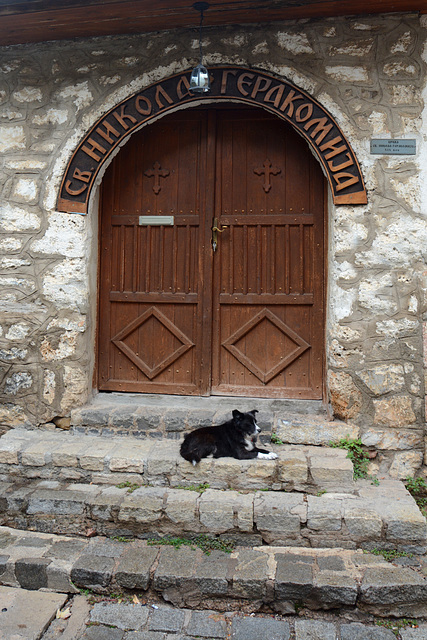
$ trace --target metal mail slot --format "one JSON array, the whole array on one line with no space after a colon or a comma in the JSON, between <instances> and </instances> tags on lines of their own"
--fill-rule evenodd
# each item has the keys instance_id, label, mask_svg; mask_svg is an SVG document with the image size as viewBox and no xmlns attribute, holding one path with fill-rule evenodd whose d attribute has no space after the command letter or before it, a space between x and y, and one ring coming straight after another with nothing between
<instances>
[{"instance_id":1,"label":"metal mail slot","mask_svg":"<svg viewBox=\"0 0 427 640\"><path fill-rule=\"evenodd\" d=\"M174 226L174 216L157 216L143 215L139 217L139 225L146 226Z\"/></svg>"}]
</instances>

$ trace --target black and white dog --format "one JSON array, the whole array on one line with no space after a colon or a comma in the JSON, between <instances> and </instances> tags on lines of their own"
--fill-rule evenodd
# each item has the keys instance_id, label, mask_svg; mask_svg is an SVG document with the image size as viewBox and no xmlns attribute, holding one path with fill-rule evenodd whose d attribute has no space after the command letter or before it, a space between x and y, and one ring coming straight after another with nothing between
<instances>
[{"instance_id":1,"label":"black and white dog","mask_svg":"<svg viewBox=\"0 0 427 640\"><path fill-rule=\"evenodd\" d=\"M195 465L202 459L210 456L214 458L231 457L241 460L258 458L272 460L278 457L276 453L257 448L256 444L258 434L261 430L256 423L255 415L257 410L244 413L233 409L232 419L218 426L203 427L190 432L185 438L180 448L180 453L183 458Z\"/></svg>"}]
</instances>

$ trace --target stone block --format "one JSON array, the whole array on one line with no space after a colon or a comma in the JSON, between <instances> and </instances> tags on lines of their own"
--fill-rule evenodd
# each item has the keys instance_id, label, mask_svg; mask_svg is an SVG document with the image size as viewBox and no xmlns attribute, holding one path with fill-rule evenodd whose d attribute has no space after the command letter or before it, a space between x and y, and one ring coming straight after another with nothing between
<instances>
[{"instance_id":1,"label":"stone block","mask_svg":"<svg viewBox=\"0 0 427 640\"><path fill-rule=\"evenodd\" d=\"M228 582L227 578L231 572L236 561L228 554L218 550L213 550L210 555L204 554L201 556L200 560L195 569L195 577L194 581L198 591L204 596L220 596L228 594Z\"/></svg>"},{"instance_id":2,"label":"stone block","mask_svg":"<svg viewBox=\"0 0 427 640\"><path fill-rule=\"evenodd\" d=\"M263 599L266 595L266 578L269 573L269 556L265 553L252 550L247 550L241 549L238 555L237 562L232 575L232 594L236 597L250 599Z\"/></svg>"},{"instance_id":3,"label":"stone block","mask_svg":"<svg viewBox=\"0 0 427 640\"><path fill-rule=\"evenodd\" d=\"M132 604L99 602L95 603L90 613L90 622L108 626L112 626L124 630L137 630L141 627L146 624L149 615L149 611L147 607L136 606Z\"/></svg>"},{"instance_id":4,"label":"stone block","mask_svg":"<svg viewBox=\"0 0 427 640\"><path fill-rule=\"evenodd\" d=\"M185 431L188 427L188 420L189 414L188 410L176 409L172 409L164 412L163 418L166 432L181 432Z\"/></svg>"},{"instance_id":5,"label":"stone block","mask_svg":"<svg viewBox=\"0 0 427 640\"><path fill-rule=\"evenodd\" d=\"M87 495L83 492L75 491L41 489L33 492L28 499L28 506L26 511L28 515L36 514L59 515L80 515L84 513Z\"/></svg>"},{"instance_id":6,"label":"stone block","mask_svg":"<svg viewBox=\"0 0 427 640\"><path fill-rule=\"evenodd\" d=\"M427 640L427 624L419 623L417 628L408 627L400 629L401 640Z\"/></svg>"},{"instance_id":7,"label":"stone block","mask_svg":"<svg viewBox=\"0 0 427 640\"><path fill-rule=\"evenodd\" d=\"M163 590L172 587L188 585L193 584L196 568L200 562L203 552L197 548L195 549L184 547L178 550L172 547L161 547L158 564L153 577L153 587L157 590Z\"/></svg>"},{"instance_id":8,"label":"stone block","mask_svg":"<svg viewBox=\"0 0 427 640\"><path fill-rule=\"evenodd\" d=\"M122 543L118 541L110 539L105 539L101 537L95 537L90 541L87 549L86 554L99 557L120 558L126 547L128 543Z\"/></svg>"},{"instance_id":9,"label":"stone block","mask_svg":"<svg viewBox=\"0 0 427 640\"><path fill-rule=\"evenodd\" d=\"M177 476L171 477L171 486L187 486L192 485L196 486L200 484L208 483L213 488L225 488L228 486L225 482L219 481L215 471L215 462L212 458L202 459L198 464L194 465L180 457L177 462L176 475Z\"/></svg>"},{"instance_id":10,"label":"stone block","mask_svg":"<svg viewBox=\"0 0 427 640\"><path fill-rule=\"evenodd\" d=\"M276 427L276 434L283 442L291 444L314 445L320 445L327 446L331 442L337 442L342 438L348 437L352 439L360 437L360 428L349 423L337 421L329 421L322 418L301 418L301 416L292 416L285 419L278 419Z\"/></svg>"},{"instance_id":11,"label":"stone block","mask_svg":"<svg viewBox=\"0 0 427 640\"><path fill-rule=\"evenodd\" d=\"M77 587L93 589L95 591L103 591L110 584L115 561L113 558L84 554L74 564L71 570L71 580Z\"/></svg>"},{"instance_id":12,"label":"stone block","mask_svg":"<svg viewBox=\"0 0 427 640\"><path fill-rule=\"evenodd\" d=\"M321 487L325 487L329 486L342 488L347 487L351 488L354 486L353 473L353 465L350 459L332 456L315 455L310 457L310 471L314 484Z\"/></svg>"},{"instance_id":13,"label":"stone block","mask_svg":"<svg viewBox=\"0 0 427 640\"><path fill-rule=\"evenodd\" d=\"M138 473L143 474L146 466L150 451L153 445L149 442L139 442L135 443L134 441L128 444L124 444L117 447L111 455L109 461L109 467L110 471L115 472Z\"/></svg>"},{"instance_id":14,"label":"stone block","mask_svg":"<svg viewBox=\"0 0 427 640\"><path fill-rule=\"evenodd\" d=\"M51 559L36 557L37 558L26 557L15 561L15 575L22 589L37 590L48 587L47 567L51 563Z\"/></svg>"},{"instance_id":15,"label":"stone block","mask_svg":"<svg viewBox=\"0 0 427 640\"><path fill-rule=\"evenodd\" d=\"M316 574L313 587L312 598L314 602L324 608L339 608L344 605L354 606L356 602L358 591L357 583L354 576L344 570L340 571L322 570Z\"/></svg>"},{"instance_id":16,"label":"stone block","mask_svg":"<svg viewBox=\"0 0 427 640\"><path fill-rule=\"evenodd\" d=\"M200 494L196 491L175 489L167 491L167 500L165 508L165 514L170 521L180 529L188 531L198 531L199 527L199 521L197 517L197 503Z\"/></svg>"},{"instance_id":17,"label":"stone block","mask_svg":"<svg viewBox=\"0 0 427 640\"><path fill-rule=\"evenodd\" d=\"M162 440L163 441L154 443L147 461L145 474L148 481L154 480L159 476L164 476L169 477L175 475L178 461L178 450L176 444L168 441Z\"/></svg>"},{"instance_id":18,"label":"stone block","mask_svg":"<svg viewBox=\"0 0 427 640\"><path fill-rule=\"evenodd\" d=\"M49 549L46 553L49 557L60 560L66 560L72 562L76 561L79 556L83 554L88 545L88 541L85 541L74 539L57 540Z\"/></svg>"},{"instance_id":19,"label":"stone block","mask_svg":"<svg viewBox=\"0 0 427 640\"><path fill-rule=\"evenodd\" d=\"M276 540L278 535L280 539L285 541L288 536L294 537L300 535L302 523L305 523L307 518L307 509L303 494L296 494L277 492L259 492L255 495L254 504L254 521L257 528L264 536L274 534L273 540Z\"/></svg>"},{"instance_id":20,"label":"stone block","mask_svg":"<svg viewBox=\"0 0 427 640\"><path fill-rule=\"evenodd\" d=\"M340 626L341 640L395 640L396 638L395 634L389 629L383 627L373 628L360 623L352 623L350 624L343 624ZM418 635L416 640L422 640Z\"/></svg>"},{"instance_id":21,"label":"stone block","mask_svg":"<svg viewBox=\"0 0 427 640\"><path fill-rule=\"evenodd\" d=\"M363 445L375 447L376 449L391 450L405 450L422 449L424 444L423 433L417 430L389 429L366 429L361 437Z\"/></svg>"},{"instance_id":22,"label":"stone block","mask_svg":"<svg viewBox=\"0 0 427 640\"><path fill-rule=\"evenodd\" d=\"M247 461L242 461L231 458L221 458L213 461L212 473L210 482L212 487L217 488L225 488L230 487L238 489L245 488L245 476L244 471L247 465Z\"/></svg>"},{"instance_id":23,"label":"stone block","mask_svg":"<svg viewBox=\"0 0 427 640\"><path fill-rule=\"evenodd\" d=\"M163 506L167 493L166 488L148 487L142 487L129 494L126 495L120 507L118 519L121 522L152 523L160 520L163 512Z\"/></svg>"},{"instance_id":24,"label":"stone block","mask_svg":"<svg viewBox=\"0 0 427 640\"><path fill-rule=\"evenodd\" d=\"M185 617L185 612L171 608L161 606L152 611L149 620L148 629L152 631L175 632L180 632L183 628Z\"/></svg>"},{"instance_id":25,"label":"stone block","mask_svg":"<svg viewBox=\"0 0 427 640\"><path fill-rule=\"evenodd\" d=\"M386 565L379 568L367 568L364 575L360 589L360 601L369 605L384 605L407 604L425 603L427 595L427 580L419 574L407 568L394 567L390 565Z\"/></svg>"},{"instance_id":26,"label":"stone block","mask_svg":"<svg viewBox=\"0 0 427 640\"><path fill-rule=\"evenodd\" d=\"M328 497L327 494L319 497L315 496L308 496L307 499L308 503L307 518L307 528L314 531L340 531L342 526L342 521L341 502Z\"/></svg>"},{"instance_id":27,"label":"stone block","mask_svg":"<svg viewBox=\"0 0 427 640\"><path fill-rule=\"evenodd\" d=\"M413 410L412 404L412 400L410 396L394 396L373 401L375 413L374 418L374 422L379 425L389 426L398 428L413 424L416 422L416 416Z\"/></svg>"},{"instance_id":28,"label":"stone block","mask_svg":"<svg viewBox=\"0 0 427 640\"><path fill-rule=\"evenodd\" d=\"M51 452L55 450L56 448L60 444L58 438L46 437L46 436L39 440L40 436L35 439L35 442L26 447L21 454L21 463L26 466L43 466L51 462Z\"/></svg>"},{"instance_id":29,"label":"stone block","mask_svg":"<svg viewBox=\"0 0 427 640\"><path fill-rule=\"evenodd\" d=\"M186 629L186 634L200 638L206 638L213 639L226 638L227 634L227 624L224 616L222 616L215 611L205 610L207 611L192 611L191 614L190 620Z\"/></svg>"},{"instance_id":30,"label":"stone block","mask_svg":"<svg viewBox=\"0 0 427 640\"><path fill-rule=\"evenodd\" d=\"M19 460L18 455L21 451L31 440L31 432L25 432L21 430L11 430L0 439L0 464L19 464Z\"/></svg>"},{"instance_id":31,"label":"stone block","mask_svg":"<svg viewBox=\"0 0 427 640\"><path fill-rule=\"evenodd\" d=\"M280 450L278 453L279 456L277 461L278 473L278 479L282 482L296 484L306 484L308 477L308 463L305 453L295 450Z\"/></svg>"},{"instance_id":32,"label":"stone block","mask_svg":"<svg viewBox=\"0 0 427 640\"><path fill-rule=\"evenodd\" d=\"M124 634L123 630L117 629L112 628L100 625L101 626L91 626L87 628L83 636L82 635L82 640L123 640ZM157 640L164 640L162 637ZM152 640L148 638L147 638L147 640Z\"/></svg>"},{"instance_id":33,"label":"stone block","mask_svg":"<svg viewBox=\"0 0 427 640\"><path fill-rule=\"evenodd\" d=\"M134 417L135 429L139 431L151 431L160 428L161 421L163 416L161 409L142 407L137 407L134 413Z\"/></svg>"},{"instance_id":34,"label":"stone block","mask_svg":"<svg viewBox=\"0 0 427 640\"><path fill-rule=\"evenodd\" d=\"M290 636L290 628L288 623L284 621L267 618L253 617L234 617L232 623L232 636L233 640L258 640L261 638L271 640L289 640Z\"/></svg>"},{"instance_id":35,"label":"stone block","mask_svg":"<svg viewBox=\"0 0 427 640\"><path fill-rule=\"evenodd\" d=\"M79 593L79 590L72 584L70 576L71 572L72 563L64 560L56 560L47 566L47 578L48 588L56 592L69 593Z\"/></svg>"},{"instance_id":36,"label":"stone block","mask_svg":"<svg viewBox=\"0 0 427 640\"><path fill-rule=\"evenodd\" d=\"M52 453L52 464L56 467L79 467L79 457L85 454L88 445L85 443L84 438L70 437L65 442L63 441L58 445Z\"/></svg>"},{"instance_id":37,"label":"stone block","mask_svg":"<svg viewBox=\"0 0 427 640\"><path fill-rule=\"evenodd\" d=\"M152 547L148 547L138 542L134 542L122 553L119 564L115 572L115 581L122 587L128 589L147 589L150 581L150 570L159 552L158 548Z\"/></svg>"},{"instance_id":38,"label":"stone block","mask_svg":"<svg viewBox=\"0 0 427 640\"><path fill-rule=\"evenodd\" d=\"M117 445L114 441L105 439L98 438L96 441L87 446L85 452L79 456L79 464L82 469L93 471L104 471L105 459L107 456L112 454Z\"/></svg>"},{"instance_id":39,"label":"stone block","mask_svg":"<svg viewBox=\"0 0 427 640\"><path fill-rule=\"evenodd\" d=\"M359 376L364 383L374 395L379 396L391 392L398 392L404 390L405 382L404 369L402 365L390 364L385 365L379 365L371 369L366 369L358 373Z\"/></svg>"},{"instance_id":40,"label":"stone block","mask_svg":"<svg viewBox=\"0 0 427 640\"><path fill-rule=\"evenodd\" d=\"M359 540L381 540L383 523L382 519L375 510L363 504L363 501L360 501L347 503L343 500L343 515L345 524L352 538Z\"/></svg>"},{"instance_id":41,"label":"stone block","mask_svg":"<svg viewBox=\"0 0 427 640\"><path fill-rule=\"evenodd\" d=\"M209 489L201 495L199 502L199 513L200 523L211 533L222 533L226 531L231 531L235 528L234 514L238 509L239 500L242 496L234 491L227 491L223 492L215 490ZM242 508L241 524L244 526L248 524L248 518L244 518L244 508ZM253 530L251 525L250 530Z\"/></svg>"},{"instance_id":42,"label":"stone block","mask_svg":"<svg viewBox=\"0 0 427 640\"><path fill-rule=\"evenodd\" d=\"M295 620L295 640L337 640L337 634L335 626L333 623L319 620Z\"/></svg>"},{"instance_id":43,"label":"stone block","mask_svg":"<svg viewBox=\"0 0 427 640\"><path fill-rule=\"evenodd\" d=\"M114 516L119 510L120 506L125 498L127 490L125 488L121 489L114 487L105 487L95 496L91 498L88 506L92 517L95 519L110 521L114 520Z\"/></svg>"},{"instance_id":44,"label":"stone block","mask_svg":"<svg viewBox=\"0 0 427 640\"><path fill-rule=\"evenodd\" d=\"M239 483L239 487L235 484L231 485L236 488L249 489L261 489L272 484L275 480L277 475L277 464L275 460L269 460L261 461L257 459L245 461L245 472L241 479L244 483Z\"/></svg>"},{"instance_id":45,"label":"stone block","mask_svg":"<svg viewBox=\"0 0 427 640\"><path fill-rule=\"evenodd\" d=\"M389 469L389 475L393 478L405 480L408 476L413 477L416 471L421 467L423 460L423 451L403 451L395 454L391 465Z\"/></svg>"},{"instance_id":46,"label":"stone block","mask_svg":"<svg viewBox=\"0 0 427 640\"><path fill-rule=\"evenodd\" d=\"M278 600L289 601L306 601L310 598L313 588L313 559L309 556L301 556L291 553L279 553L275 555L277 565L275 583L275 596Z\"/></svg>"},{"instance_id":47,"label":"stone block","mask_svg":"<svg viewBox=\"0 0 427 640\"><path fill-rule=\"evenodd\" d=\"M401 503L395 506L391 513L385 517L386 531L386 540L391 541L412 542L417 541L426 542L427 530L426 520L419 510L415 503Z\"/></svg>"}]
</instances>

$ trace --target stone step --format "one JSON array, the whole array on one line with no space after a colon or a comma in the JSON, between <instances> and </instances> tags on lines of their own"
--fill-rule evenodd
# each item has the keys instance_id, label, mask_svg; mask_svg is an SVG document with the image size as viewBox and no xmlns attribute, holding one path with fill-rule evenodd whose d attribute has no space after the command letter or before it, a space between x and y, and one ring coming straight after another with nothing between
<instances>
[{"instance_id":1,"label":"stone step","mask_svg":"<svg viewBox=\"0 0 427 640\"><path fill-rule=\"evenodd\" d=\"M299 491L315 495L321 491L336 491L350 493L354 491L353 468L345 450L335 448L297 445L269 445L278 455L277 460L238 460L231 458L205 459L195 466L184 460L179 454L179 440L153 440L128 437L102 437L83 435L56 429L40 429L36 430L14 429L0 437L0 481L15 481L19 479L45 479L61 481L115 485L125 482L141 485L168 486L173 487L206 484L211 488L245 490L267 489L279 491Z\"/></svg>"},{"instance_id":2,"label":"stone step","mask_svg":"<svg viewBox=\"0 0 427 640\"><path fill-rule=\"evenodd\" d=\"M20 484L0 483L0 524L18 528L58 534L85 535L89 532L112 537L160 538L166 536L178 537L201 534L220 536L245 545L263 544L319 548L332 547L374 549L396 549L400 551L421 554L426 552L426 522L412 497L399 480L382 480L379 486L372 485L367 481L359 481L354 494L328 493L316 496L295 492L259 491L243 491L194 488L190 490L170 487L119 487L91 484L63 483L39 480Z\"/></svg>"},{"instance_id":3,"label":"stone step","mask_svg":"<svg viewBox=\"0 0 427 640\"><path fill-rule=\"evenodd\" d=\"M191 609L213 609L217 611L256 611L292 614L297 608L361 610L381 616L411 617L424 615L427 602L427 580L421 569L421 561L413 560L413 567L403 567L388 563L382 557L358 550L324 549L261 546L249 548L237 547L231 554L215 549L208 555L195 545L179 547L152 545L138 539L128 543L102 538L82 539L23 531L0 527L0 584L32 590L47 589L64 593L77 593L79 589L88 589L101 594L127 592L162 598L176 606Z\"/></svg>"},{"instance_id":4,"label":"stone step","mask_svg":"<svg viewBox=\"0 0 427 640\"><path fill-rule=\"evenodd\" d=\"M324 405L319 401L235 398L214 396L204 397L139 394L99 393L85 406L71 410L71 432L88 435L102 435L129 436L155 439L160 438L179 439L183 432L202 426L208 426L229 420L233 409L244 411L258 409L257 421L262 430L261 441L268 442L272 432L280 429L283 442L299 444L328 444L330 440L336 440L349 434L353 437L359 436L359 428L337 421L332 422L328 420Z\"/></svg>"}]
</instances>

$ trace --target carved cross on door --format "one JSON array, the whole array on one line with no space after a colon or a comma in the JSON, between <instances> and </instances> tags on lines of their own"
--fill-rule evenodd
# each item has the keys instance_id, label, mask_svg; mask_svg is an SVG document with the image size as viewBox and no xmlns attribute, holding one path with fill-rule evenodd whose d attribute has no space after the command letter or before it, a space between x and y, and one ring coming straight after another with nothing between
<instances>
[{"instance_id":1,"label":"carved cross on door","mask_svg":"<svg viewBox=\"0 0 427 640\"><path fill-rule=\"evenodd\" d=\"M275 175L281 173L281 168L273 167L269 159L265 159L262 169L261 167L254 169L254 173L258 175L265 175L265 179L263 184L263 188L266 193L270 192L271 187L270 176Z\"/></svg>"},{"instance_id":2,"label":"carved cross on door","mask_svg":"<svg viewBox=\"0 0 427 640\"><path fill-rule=\"evenodd\" d=\"M148 177L154 177L154 181L153 190L157 196L161 189L160 182L160 177L165 178L169 175L170 171L161 169L161 164L157 161L153 164L153 169L145 171L144 175Z\"/></svg>"}]
</instances>

